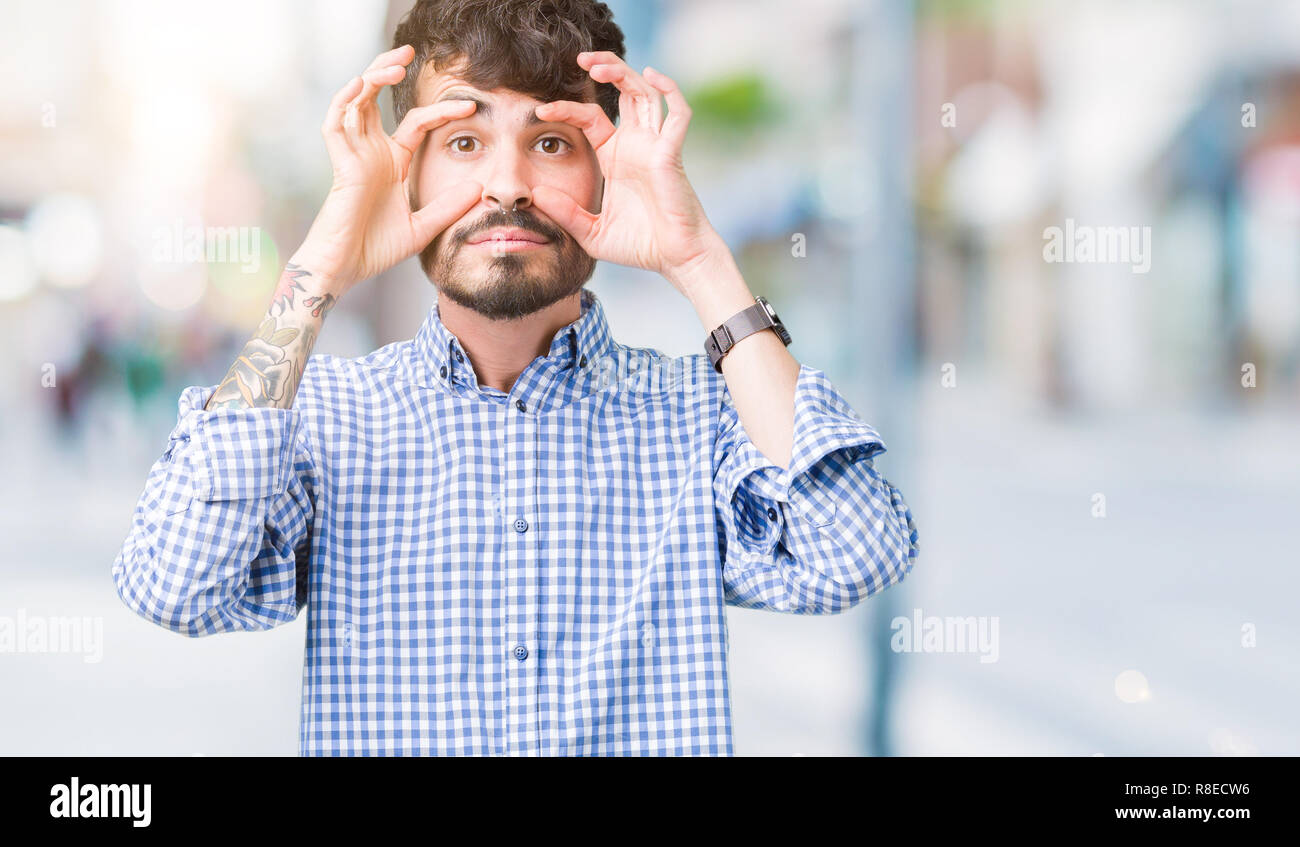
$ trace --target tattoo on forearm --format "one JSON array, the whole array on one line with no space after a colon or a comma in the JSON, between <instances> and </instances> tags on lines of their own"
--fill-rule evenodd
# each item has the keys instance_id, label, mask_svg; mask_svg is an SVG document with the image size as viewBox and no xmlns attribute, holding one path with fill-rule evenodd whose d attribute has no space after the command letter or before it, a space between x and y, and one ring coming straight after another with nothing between
<instances>
[{"instance_id":1,"label":"tattoo on forearm","mask_svg":"<svg viewBox=\"0 0 1300 847\"><path fill-rule=\"evenodd\" d=\"M310 272L290 262L281 276L269 310L257 331L240 352L224 379L211 396L205 409L262 407L287 408L291 406L307 360L315 343L317 331L314 322L302 323L302 317L322 318L335 306L336 298L332 294L310 295L299 280L310 277Z\"/></svg>"},{"instance_id":2,"label":"tattoo on forearm","mask_svg":"<svg viewBox=\"0 0 1300 847\"><path fill-rule=\"evenodd\" d=\"M272 315L279 315L293 306L294 292L305 292L303 286L298 283L298 279L311 276L309 272L293 263L288 263L278 282L273 298L271 308Z\"/></svg>"}]
</instances>

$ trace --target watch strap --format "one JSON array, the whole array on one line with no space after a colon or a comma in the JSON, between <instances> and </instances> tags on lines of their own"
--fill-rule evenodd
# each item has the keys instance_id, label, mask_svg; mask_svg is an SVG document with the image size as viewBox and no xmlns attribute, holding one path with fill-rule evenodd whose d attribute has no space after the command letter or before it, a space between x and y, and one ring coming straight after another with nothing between
<instances>
[{"instance_id":1,"label":"watch strap","mask_svg":"<svg viewBox=\"0 0 1300 847\"><path fill-rule=\"evenodd\" d=\"M757 296L755 304L737 313L711 332L706 338L704 347L716 371L721 372L721 360L737 342L754 333L767 329L773 329L787 346L791 343L791 338L775 312L764 298Z\"/></svg>"}]
</instances>

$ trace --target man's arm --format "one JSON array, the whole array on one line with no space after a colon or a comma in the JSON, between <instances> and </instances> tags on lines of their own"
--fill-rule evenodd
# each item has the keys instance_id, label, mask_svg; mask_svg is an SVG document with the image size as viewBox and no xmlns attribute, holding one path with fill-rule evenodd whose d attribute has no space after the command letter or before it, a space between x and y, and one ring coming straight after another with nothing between
<instances>
[{"instance_id":1,"label":"man's arm","mask_svg":"<svg viewBox=\"0 0 1300 847\"><path fill-rule=\"evenodd\" d=\"M310 538L318 482L300 411L293 404L323 319L336 300L303 266L289 262L257 333L245 344L222 382L215 387L189 386L182 394L177 421L163 455L154 463L134 511L132 527L111 569L119 597L139 615L165 628L192 637L231 631L266 630L295 619L306 601Z\"/></svg>"},{"instance_id":2,"label":"man's arm","mask_svg":"<svg viewBox=\"0 0 1300 847\"><path fill-rule=\"evenodd\" d=\"M726 390L714 455L714 494L724 545L724 586L728 604L795 613L836 613L903 579L911 571L918 553L916 525L901 492L875 470L873 457L886 450L876 431L861 420L821 371L799 364L774 332L764 331L740 338L721 361ZM691 265L668 271L674 285L686 292L707 332L755 301L728 249L719 241Z\"/></svg>"},{"instance_id":3,"label":"man's arm","mask_svg":"<svg viewBox=\"0 0 1300 847\"><path fill-rule=\"evenodd\" d=\"M272 301L256 332L243 348L204 408L210 410L221 408L290 408L325 317L337 301L325 283L306 268L291 260L282 274Z\"/></svg>"},{"instance_id":4,"label":"man's arm","mask_svg":"<svg viewBox=\"0 0 1300 847\"><path fill-rule=\"evenodd\" d=\"M307 569L318 479L298 408L244 408L208 410L203 407L215 392L215 386L189 386L181 395L177 420L164 453L152 466L133 514L131 528L111 569L121 601L147 620L191 638L230 631L266 630L294 619L306 602Z\"/></svg>"},{"instance_id":5,"label":"man's arm","mask_svg":"<svg viewBox=\"0 0 1300 847\"><path fill-rule=\"evenodd\" d=\"M746 433L763 454L774 464L784 468L789 465L792 454L795 392L800 365L774 331L761 331L740 339L721 360L722 373ZM683 266L665 269L664 275L692 302L706 334L737 313L755 303L755 296L745 282L730 251L718 236L712 235L712 243L706 250Z\"/></svg>"},{"instance_id":6,"label":"man's arm","mask_svg":"<svg viewBox=\"0 0 1300 847\"><path fill-rule=\"evenodd\" d=\"M900 492L875 471L871 457L885 449L876 434L853 411L819 371L799 364L773 332L759 332L740 339L720 363L726 386L714 454L715 506L726 547L723 576L729 603L796 612L836 612L901 579L911 568L917 553L916 527ZM580 128L596 152L606 182L600 213L591 213L562 191L542 185L533 190L535 203L569 232L592 257L658 271L693 304L706 333L755 302L724 242L711 226L683 169L681 150L692 112L674 81L649 67L639 75L611 51L578 54L577 61L595 81L614 84L620 92L620 124L616 128L596 104L557 100L537 107L538 118L568 122ZM662 117L661 94L670 112Z\"/></svg>"},{"instance_id":7,"label":"man's arm","mask_svg":"<svg viewBox=\"0 0 1300 847\"><path fill-rule=\"evenodd\" d=\"M580 129L596 154L605 180L600 213L589 212L564 191L541 184L534 189L533 198L539 209L563 226L592 257L659 272L694 304L706 332L755 302L724 243L710 224L683 168L682 149L692 111L674 80L648 67L639 75L612 51L580 52L576 61L596 82L613 84L620 92L620 123L616 128L598 104L564 100L543 103L536 108L538 118L569 123ZM764 332L745 337L723 360L722 370L753 439L773 462L783 466L790 460L794 388L799 366L774 333ZM664 118L661 98L666 101L669 112Z\"/></svg>"},{"instance_id":8,"label":"man's arm","mask_svg":"<svg viewBox=\"0 0 1300 847\"><path fill-rule=\"evenodd\" d=\"M804 614L835 614L902 580L912 570L919 552L917 528L903 494L874 467L874 457L886 450L877 432L862 420L821 371L802 364L798 371L794 397L792 451L788 466L777 466L749 437L728 389L723 394L713 455L713 493L724 562L722 575L726 601L732 605Z\"/></svg>"},{"instance_id":9,"label":"man's arm","mask_svg":"<svg viewBox=\"0 0 1300 847\"><path fill-rule=\"evenodd\" d=\"M409 44L378 55L367 70L336 92L320 129L334 169L334 183L303 244L284 271L266 315L211 398L207 408L290 408L325 315L351 287L384 271L423 249L434 237L481 199L482 186L471 181L448 185L423 208L412 211L406 182L413 156L427 133L449 121L469 116L477 106L471 101L448 101L411 109L391 137L384 130L376 100L379 90L402 79L415 51Z\"/></svg>"},{"instance_id":10,"label":"man's arm","mask_svg":"<svg viewBox=\"0 0 1300 847\"><path fill-rule=\"evenodd\" d=\"M392 137L384 133L375 99L379 89L402 78L415 50L408 45L378 56L367 71L347 83L333 98L321 130L334 170L334 183L302 246L285 269L268 310L219 386L189 386L181 396L179 417L164 454L154 463L135 509L131 530L112 568L120 599L145 618L182 634L198 636L227 631L267 629L295 618L305 602L310 539L319 482L300 409L294 407L302 381L312 371L311 352L326 314L352 285L375 275L420 251L442 230L481 199L481 185L466 182L444 188L427 206L412 212L405 182L413 154L427 131L473 111L474 103L458 101L411 109Z\"/></svg>"}]
</instances>

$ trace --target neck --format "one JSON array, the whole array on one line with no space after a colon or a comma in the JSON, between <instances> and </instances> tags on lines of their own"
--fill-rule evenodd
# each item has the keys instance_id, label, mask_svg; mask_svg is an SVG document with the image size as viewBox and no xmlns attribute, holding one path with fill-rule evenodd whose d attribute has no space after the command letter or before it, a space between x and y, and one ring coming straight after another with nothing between
<instances>
[{"instance_id":1,"label":"neck","mask_svg":"<svg viewBox=\"0 0 1300 847\"><path fill-rule=\"evenodd\" d=\"M439 318L450 333L456 336L471 361L480 384L508 393L521 372L537 357L549 354L551 342L558 331L581 317L581 290L545 308L519 319L507 320L492 319L443 297L438 297Z\"/></svg>"}]
</instances>

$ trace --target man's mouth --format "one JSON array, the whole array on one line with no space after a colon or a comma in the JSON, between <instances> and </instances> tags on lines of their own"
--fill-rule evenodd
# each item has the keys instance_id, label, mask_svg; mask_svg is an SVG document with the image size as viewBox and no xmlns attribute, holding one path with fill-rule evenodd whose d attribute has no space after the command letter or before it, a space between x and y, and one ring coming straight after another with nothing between
<instances>
[{"instance_id":1,"label":"man's mouth","mask_svg":"<svg viewBox=\"0 0 1300 847\"><path fill-rule=\"evenodd\" d=\"M544 246L550 242L547 238L531 231L517 228L495 228L468 238L467 245L486 248L496 251L514 251L531 249Z\"/></svg>"}]
</instances>

